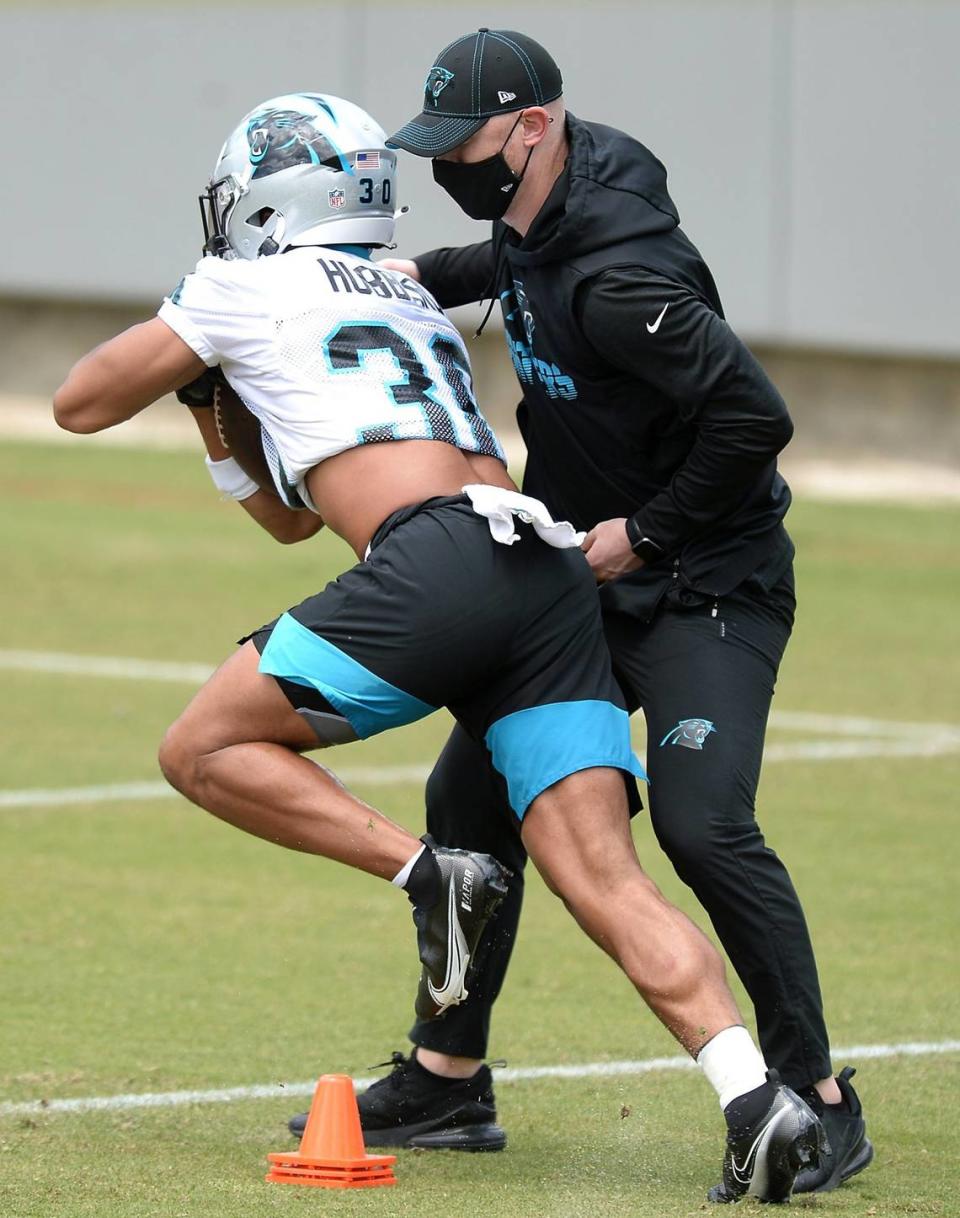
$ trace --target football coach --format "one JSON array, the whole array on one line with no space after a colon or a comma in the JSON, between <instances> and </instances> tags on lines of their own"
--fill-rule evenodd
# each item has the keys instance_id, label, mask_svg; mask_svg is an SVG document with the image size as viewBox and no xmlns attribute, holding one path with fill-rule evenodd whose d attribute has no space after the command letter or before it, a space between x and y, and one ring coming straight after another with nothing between
<instances>
[{"instance_id":1,"label":"football coach","mask_svg":"<svg viewBox=\"0 0 960 1218\"><path fill-rule=\"evenodd\" d=\"M583 548L598 583L614 670L631 712L642 708L647 725L651 820L660 845L708 915L755 1008L761 1047L768 1063L822 1115L831 1147L820 1167L800 1174L793 1191L827 1191L867 1166L873 1155L849 1067L834 1077L814 953L800 901L783 862L765 842L754 810L769 706L794 617L793 545L783 523L792 497L775 460L794 430L782 397L726 320L710 269L681 229L662 163L632 136L566 112L559 67L537 41L514 31L482 29L458 38L438 54L426 76L421 112L392 137L389 144L432 161L433 177L469 217L493 222L489 240L386 263L422 282L444 308L485 299L501 304L507 343L523 395L517 417L528 453L523 490L587 533ZM490 1013L506 971L520 913L524 856L504 799L482 750L457 726L427 784L427 824L436 842L491 853L515 869L512 891L493 925L467 1003L411 1030L415 1051L360 1099L364 1129L378 1128L378 1143L493 1149L503 1145L486 1057Z\"/></svg>"}]
</instances>

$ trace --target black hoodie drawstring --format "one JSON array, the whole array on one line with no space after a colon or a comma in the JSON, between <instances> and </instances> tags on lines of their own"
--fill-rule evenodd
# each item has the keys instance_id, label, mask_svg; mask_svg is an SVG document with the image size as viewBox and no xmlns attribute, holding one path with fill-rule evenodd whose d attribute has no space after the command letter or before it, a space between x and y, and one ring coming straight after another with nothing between
<instances>
[{"instance_id":1,"label":"black hoodie drawstring","mask_svg":"<svg viewBox=\"0 0 960 1218\"><path fill-rule=\"evenodd\" d=\"M474 338L479 338L482 334L491 314L496 302L496 297L491 295L487 309L481 322L474 334ZM486 290L483 297L486 298Z\"/></svg>"},{"instance_id":2,"label":"black hoodie drawstring","mask_svg":"<svg viewBox=\"0 0 960 1218\"><path fill-rule=\"evenodd\" d=\"M504 254L508 227L502 223L499 232L494 239L494 262L492 276L481 296L481 301L487 298L488 292L490 297L486 313L474 335L474 339L480 337L490 317L495 304L499 298L497 292L500 275L504 262Z\"/></svg>"}]
</instances>

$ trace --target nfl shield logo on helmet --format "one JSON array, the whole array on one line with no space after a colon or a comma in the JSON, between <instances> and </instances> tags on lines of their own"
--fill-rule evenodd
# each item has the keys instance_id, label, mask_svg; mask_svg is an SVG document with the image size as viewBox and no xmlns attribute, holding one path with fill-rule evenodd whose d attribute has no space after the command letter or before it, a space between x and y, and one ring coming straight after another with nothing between
<instances>
[{"instance_id":1,"label":"nfl shield logo on helmet","mask_svg":"<svg viewBox=\"0 0 960 1218\"><path fill-rule=\"evenodd\" d=\"M343 208L346 203L346 197L344 189L333 189L328 191L328 199L330 207L338 210Z\"/></svg>"}]
</instances>

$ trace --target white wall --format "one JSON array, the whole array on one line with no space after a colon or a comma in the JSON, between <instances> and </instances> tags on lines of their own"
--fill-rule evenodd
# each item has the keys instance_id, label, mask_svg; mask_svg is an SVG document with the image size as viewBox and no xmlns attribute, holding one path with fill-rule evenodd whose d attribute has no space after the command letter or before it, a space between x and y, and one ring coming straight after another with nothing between
<instances>
[{"instance_id":1,"label":"white wall","mask_svg":"<svg viewBox=\"0 0 960 1218\"><path fill-rule=\"evenodd\" d=\"M180 4L0 8L0 104L6 117L0 211L7 236L0 264L0 293L150 300L169 288L197 257L200 239L196 197L228 129L255 103L274 94L303 89L335 93L361 103L390 131L418 110L423 80L435 52L454 36L482 24L521 29L548 45L563 70L571 111L629 129L665 160L684 227L711 263L733 323L751 339L895 352L960 354L956 285L960 280L960 139L958 135L960 0L648 0L503 4L375 2ZM405 156L400 185L412 210L399 229L402 253L483 236L432 183L428 163Z\"/></svg>"}]
</instances>

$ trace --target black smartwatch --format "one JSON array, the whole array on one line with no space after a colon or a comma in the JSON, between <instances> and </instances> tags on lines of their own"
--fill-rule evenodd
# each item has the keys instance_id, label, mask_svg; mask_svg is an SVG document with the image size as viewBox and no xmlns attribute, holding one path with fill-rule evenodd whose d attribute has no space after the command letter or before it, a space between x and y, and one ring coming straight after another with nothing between
<instances>
[{"instance_id":1,"label":"black smartwatch","mask_svg":"<svg viewBox=\"0 0 960 1218\"><path fill-rule=\"evenodd\" d=\"M664 556L665 551L660 545L650 538L644 535L637 522L635 517L627 517L625 527L629 543L634 554L643 561L645 565L650 565L656 562Z\"/></svg>"}]
</instances>

